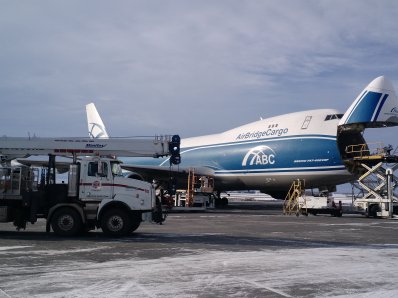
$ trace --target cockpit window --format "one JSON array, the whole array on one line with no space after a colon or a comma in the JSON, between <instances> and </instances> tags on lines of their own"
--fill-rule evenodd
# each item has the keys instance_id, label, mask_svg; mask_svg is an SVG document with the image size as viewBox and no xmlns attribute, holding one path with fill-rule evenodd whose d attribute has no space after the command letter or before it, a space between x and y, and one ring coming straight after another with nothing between
<instances>
[{"instance_id":1,"label":"cockpit window","mask_svg":"<svg viewBox=\"0 0 398 298\"><path fill-rule=\"evenodd\" d=\"M343 114L334 114L330 115L327 115L324 121L332 120L337 119L341 119L343 116Z\"/></svg>"}]
</instances>

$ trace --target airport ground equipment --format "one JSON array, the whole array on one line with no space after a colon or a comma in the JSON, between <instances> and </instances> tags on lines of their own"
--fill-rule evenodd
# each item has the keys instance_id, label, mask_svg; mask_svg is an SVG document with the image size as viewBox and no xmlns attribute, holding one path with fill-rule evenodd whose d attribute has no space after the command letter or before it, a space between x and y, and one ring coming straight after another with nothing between
<instances>
[{"instance_id":1,"label":"airport ground equipment","mask_svg":"<svg viewBox=\"0 0 398 298\"><path fill-rule=\"evenodd\" d=\"M180 211L186 210L187 211L200 210L204 210L208 208L214 208L218 200L222 200L216 197L214 193L214 181L212 177L203 175L195 175L195 168L189 168L188 174L187 189L177 189L175 197L175 202L173 210Z\"/></svg>"},{"instance_id":2,"label":"airport ground equipment","mask_svg":"<svg viewBox=\"0 0 398 298\"><path fill-rule=\"evenodd\" d=\"M290 215L294 214L298 216L299 216L300 213L302 208L306 208L305 204L304 205L299 203L299 198L303 196L305 188L305 183L303 180L297 179L298 180L294 180L286 196L283 206L283 214L286 215Z\"/></svg>"},{"instance_id":3,"label":"airport ground equipment","mask_svg":"<svg viewBox=\"0 0 398 298\"><path fill-rule=\"evenodd\" d=\"M294 180L288 193L285 199L283 206L283 215L294 215L298 216L301 214L306 215L311 214L315 215L320 214L329 214L333 216L342 216L342 208L341 201L339 204L335 204L333 197L329 195L329 192L326 192L319 196L307 195L305 189L305 181L297 179L298 180Z\"/></svg>"},{"instance_id":4,"label":"airport ground equipment","mask_svg":"<svg viewBox=\"0 0 398 298\"><path fill-rule=\"evenodd\" d=\"M329 214L337 217L341 217L343 213L341 201L336 204L334 198L328 193L319 196L307 195L299 197L298 201L301 206L301 213L305 215L312 214L312 215L325 214Z\"/></svg>"},{"instance_id":5,"label":"airport ground equipment","mask_svg":"<svg viewBox=\"0 0 398 298\"><path fill-rule=\"evenodd\" d=\"M1 137L0 142L0 153L2 157L3 165L0 169L0 222L13 222L17 229L25 228L27 222L35 223L38 218L45 218L47 222L47 232L52 228L55 233L62 236L71 236L100 227L106 234L114 236L124 236L136 230L142 221L152 221L160 223L164 220L160 203L156 196L154 186L146 182L125 177L122 173L120 161L109 156L149 156L156 157L169 155L170 137L124 139L51 138L15 138ZM38 169L27 166L11 166L10 161L17 157L26 157L33 155L49 155L49 161L39 175ZM68 178L68 183L58 183L55 176L57 167L56 156L71 156L74 160L69 163Z\"/></svg>"},{"instance_id":6,"label":"airport ground equipment","mask_svg":"<svg viewBox=\"0 0 398 298\"><path fill-rule=\"evenodd\" d=\"M392 148L391 146L384 147L379 144L376 149L371 149L369 145L364 144L360 144L346 147L346 152L353 155L352 159L345 161L352 167L356 167L361 175L357 180L358 186L362 191L362 197L353 197L353 210L368 216L375 217L393 217L393 214L398 214L398 198L394 196L393 190L397 186L398 178L393 173L398 167L398 156L391 154Z\"/></svg>"}]
</instances>

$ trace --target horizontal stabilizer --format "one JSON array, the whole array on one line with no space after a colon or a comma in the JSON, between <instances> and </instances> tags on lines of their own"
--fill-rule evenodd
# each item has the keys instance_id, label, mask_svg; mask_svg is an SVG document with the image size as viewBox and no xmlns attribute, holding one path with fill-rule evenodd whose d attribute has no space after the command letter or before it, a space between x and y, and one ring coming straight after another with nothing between
<instances>
[{"instance_id":1,"label":"horizontal stabilizer","mask_svg":"<svg viewBox=\"0 0 398 298\"><path fill-rule=\"evenodd\" d=\"M359 95L341 119L339 124L345 127L349 127L356 124L360 124L364 128L373 128L390 126L394 126L398 125L398 103L395 91L390 81L382 75L372 81Z\"/></svg>"}]
</instances>

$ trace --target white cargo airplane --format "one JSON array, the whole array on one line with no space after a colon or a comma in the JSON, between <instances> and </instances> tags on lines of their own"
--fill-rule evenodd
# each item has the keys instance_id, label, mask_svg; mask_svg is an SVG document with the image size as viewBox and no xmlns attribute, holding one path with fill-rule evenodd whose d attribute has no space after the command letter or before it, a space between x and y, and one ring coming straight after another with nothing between
<instances>
[{"instance_id":1,"label":"white cargo airplane","mask_svg":"<svg viewBox=\"0 0 398 298\"><path fill-rule=\"evenodd\" d=\"M292 113L260 120L217 134L181 139L181 164L172 170L182 176L186 175L189 168L194 168L197 175L209 175L214 177L216 191L236 190L259 190L276 198L284 199L293 179L303 179L307 188L318 188L333 191L336 185L352 181L358 173L344 160L353 156L346 152L347 145L366 144L362 134L365 129L398 125L398 107L397 96L391 83L383 75L372 81L359 95L344 114L334 109L321 109ZM124 168L140 175L145 179L169 180L169 159L142 159L124 159ZM108 137L104 125L93 104L87 106L88 127L91 137Z\"/></svg>"}]
</instances>

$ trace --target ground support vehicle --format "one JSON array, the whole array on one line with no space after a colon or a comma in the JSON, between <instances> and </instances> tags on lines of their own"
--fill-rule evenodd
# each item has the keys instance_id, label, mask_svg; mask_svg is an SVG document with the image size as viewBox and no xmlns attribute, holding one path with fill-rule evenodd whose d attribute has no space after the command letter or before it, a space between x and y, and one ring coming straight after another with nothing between
<instances>
[{"instance_id":1,"label":"ground support vehicle","mask_svg":"<svg viewBox=\"0 0 398 298\"><path fill-rule=\"evenodd\" d=\"M398 184L398 177L393 174L398 168L398 156L391 153L393 147L390 145L385 148L382 144L376 143L377 148L372 150L368 145L364 144L348 146L345 151L354 155L350 160L346 160L347 164L358 169L361 174L357 181L357 186L354 182L353 186L361 190L361 196L353 196L353 206L352 211L363 214L368 217L395 217L398 212L398 200L394 193L394 190Z\"/></svg>"},{"instance_id":2,"label":"ground support vehicle","mask_svg":"<svg viewBox=\"0 0 398 298\"><path fill-rule=\"evenodd\" d=\"M341 217L343 213L342 205L341 201L336 204L332 196L309 196L307 195L299 198L299 203L301 206L300 211L301 209L302 214L306 215L311 214L315 215L320 214L329 214L337 217Z\"/></svg>"},{"instance_id":3,"label":"ground support vehicle","mask_svg":"<svg viewBox=\"0 0 398 298\"><path fill-rule=\"evenodd\" d=\"M122 173L120 162L116 159L102 156L121 154L125 156L164 156L169 154L169 146L170 138L157 138L153 140L122 140L103 139L99 140L71 138L47 139L37 138L26 140L19 138L0 138L0 154L2 154L3 165L0 169L0 222L13 222L17 229L25 228L27 222L34 223L39 218L45 218L47 222L47 232L51 229L60 236L71 236L100 227L107 234L113 236L125 236L137 229L143 220L160 223L165 219L162 215L161 205L156 196L154 187L151 183L125 177ZM27 166L12 166L8 163L12 158L48 154L49 158L46 168L40 170ZM68 166L68 179L67 183L56 181L56 168L65 168L65 162L57 164L55 156L69 156L73 158Z\"/></svg>"},{"instance_id":4,"label":"ground support vehicle","mask_svg":"<svg viewBox=\"0 0 398 298\"><path fill-rule=\"evenodd\" d=\"M214 181L212 177L208 176L200 176L195 173L195 168L190 168L188 174L188 181L186 189L181 189L177 190L174 199L174 203L172 209L175 211L184 211L205 210L209 208L214 208L218 199L218 198L214 193Z\"/></svg>"},{"instance_id":5,"label":"ground support vehicle","mask_svg":"<svg viewBox=\"0 0 398 298\"><path fill-rule=\"evenodd\" d=\"M360 213L368 217L382 217L386 218L390 216L390 209L391 203L389 199L385 196L383 197L377 197L355 198L353 205L353 211ZM393 214L394 216L398 214L398 200L394 196L392 205L393 207Z\"/></svg>"}]
</instances>

